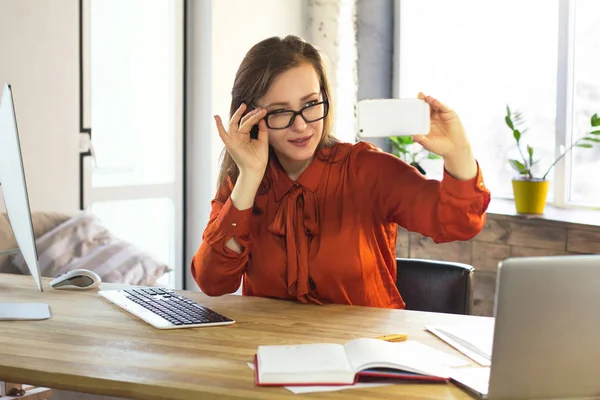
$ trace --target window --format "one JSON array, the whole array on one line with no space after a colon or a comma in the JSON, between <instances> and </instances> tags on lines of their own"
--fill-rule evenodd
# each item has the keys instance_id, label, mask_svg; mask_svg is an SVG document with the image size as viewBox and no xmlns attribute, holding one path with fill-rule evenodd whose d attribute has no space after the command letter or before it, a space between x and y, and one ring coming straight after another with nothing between
<instances>
[{"instance_id":1,"label":"window","mask_svg":"<svg viewBox=\"0 0 600 400\"><path fill-rule=\"evenodd\" d=\"M588 127L591 114L600 111L600 77L597 66L600 56L594 49L600 44L600 3L593 0L549 0L526 1L512 0L450 2L443 0L400 0L398 10L399 35L398 39L397 92L399 97L415 97L419 90L438 98L456 110L466 129L476 157L484 171L486 183L495 197L512 198L511 178L515 175L508 162L508 158L520 158L514 140L504 121L507 105L522 112L528 129L522 139L523 144L531 144L540 160L535 171L540 177L553 162L558 148L570 145L570 141L585 132L576 129L576 124ZM598 149L577 149L563 163L559 163L548 176L552 184L548 200L557 204L600 205L600 180L593 184L584 178L591 172L591 164L600 154ZM430 177L441 178L443 165L441 160L430 160L424 165ZM558 98L563 83L567 81L566 93L570 96L571 79L569 74L573 75L572 110L567 107L571 99ZM560 134L556 121L573 121L573 126L567 125L567 134ZM562 68L559 61L571 52L575 55L568 64L574 68ZM568 25L560 23L570 18L575 35L569 35ZM565 38L566 46L558 47L561 36ZM563 170L566 176L555 181L554 173L562 175Z\"/></svg>"},{"instance_id":2,"label":"window","mask_svg":"<svg viewBox=\"0 0 600 400\"><path fill-rule=\"evenodd\" d=\"M92 90L93 144L95 149L97 166L93 174L93 187L99 187L165 183L173 181L175 174L175 143L173 139L177 116L174 110L175 98L174 80L176 64L174 45L174 6L172 1L125 0L93 0L91 9L92 23L91 53L92 57Z\"/></svg>"},{"instance_id":3,"label":"window","mask_svg":"<svg viewBox=\"0 0 600 400\"><path fill-rule=\"evenodd\" d=\"M183 250L183 162L183 2L179 0L90 0L90 40L92 139L96 162L88 173L87 189L84 193L86 207L99 217L115 235L134 244L173 268L172 272L162 277L158 283L174 287L182 287L184 270Z\"/></svg>"},{"instance_id":4,"label":"window","mask_svg":"<svg viewBox=\"0 0 600 400\"><path fill-rule=\"evenodd\" d=\"M590 131L590 116L597 112L600 116L600 54L598 50L600 46L600 2L596 0L577 0L574 5L573 20L573 40L572 44L573 58L573 109L573 137L579 137L581 133ZM575 148L573 152L570 166L571 174L570 187L568 193L568 201L585 205L600 206L600 179L590 179L599 165L600 155L600 145L592 149Z\"/></svg>"}]
</instances>

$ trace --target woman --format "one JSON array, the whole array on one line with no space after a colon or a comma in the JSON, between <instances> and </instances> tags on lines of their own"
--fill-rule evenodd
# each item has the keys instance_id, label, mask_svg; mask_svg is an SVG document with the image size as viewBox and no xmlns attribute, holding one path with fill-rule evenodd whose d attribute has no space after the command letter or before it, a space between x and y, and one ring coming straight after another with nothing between
<instances>
[{"instance_id":1,"label":"woman","mask_svg":"<svg viewBox=\"0 0 600 400\"><path fill-rule=\"evenodd\" d=\"M432 108L430 135L414 137L423 147L443 157L446 170L442 181L426 180L418 171L401 160L366 143L339 143L331 133L332 118L329 86L320 54L313 46L296 37L290 36L283 39L271 38L260 42L249 51L238 70L233 87L229 124L225 127L220 117L215 116L216 125L226 149L221 168L218 189L201 245L192 262L192 273L201 290L212 296L235 292L243 281L243 294L285 299L295 299L304 303L335 303L404 309L405 304L395 285L396 272L395 245L398 225L441 242L471 239L482 229L490 197L460 121L454 111L433 98L419 94ZM259 129L255 138L250 130L257 124Z\"/></svg>"}]
</instances>

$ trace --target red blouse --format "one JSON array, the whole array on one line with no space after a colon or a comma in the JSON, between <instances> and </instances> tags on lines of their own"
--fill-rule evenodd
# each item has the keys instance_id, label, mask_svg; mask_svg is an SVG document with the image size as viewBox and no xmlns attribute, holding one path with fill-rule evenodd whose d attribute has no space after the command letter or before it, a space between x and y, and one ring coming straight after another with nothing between
<instances>
[{"instance_id":1,"label":"red blouse","mask_svg":"<svg viewBox=\"0 0 600 400\"><path fill-rule=\"evenodd\" d=\"M398 225L431 238L437 243L470 239L480 232L485 222L485 212L490 200L490 193L485 187L479 167L475 178L465 181L457 180L445 172L442 181L428 180L414 168L398 158L362 141L356 144L341 143L321 151L295 182L288 177L275 157L271 159L252 209L237 210L230 201L231 184L219 191L212 203L212 211L199 249L192 260L191 271L200 289L212 297L235 292L242 281L242 294L285 299L296 299L305 303L334 303L404 309L405 304L395 285L396 275L395 249ZM227 248L226 244L232 235L243 248L241 255Z\"/></svg>"}]
</instances>

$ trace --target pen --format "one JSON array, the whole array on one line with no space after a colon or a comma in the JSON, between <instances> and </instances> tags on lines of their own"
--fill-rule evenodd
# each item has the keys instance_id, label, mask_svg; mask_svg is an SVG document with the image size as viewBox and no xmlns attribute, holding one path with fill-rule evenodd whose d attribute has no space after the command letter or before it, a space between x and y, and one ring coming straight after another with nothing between
<instances>
[{"instance_id":1,"label":"pen","mask_svg":"<svg viewBox=\"0 0 600 400\"><path fill-rule=\"evenodd\" d=\"M376 337L376 339L378 339L390 342L399 342L407 340L408 336L408 335L404 333L399 333L401 334L393 334Z\"/></svg>"}]
</instances>

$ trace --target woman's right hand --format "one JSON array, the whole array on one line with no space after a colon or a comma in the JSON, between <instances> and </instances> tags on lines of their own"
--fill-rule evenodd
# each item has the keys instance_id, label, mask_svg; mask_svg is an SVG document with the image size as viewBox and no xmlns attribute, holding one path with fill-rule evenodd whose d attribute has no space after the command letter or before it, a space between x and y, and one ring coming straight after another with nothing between
<instances>
[{"instance_id":1,"label":"woman's right hand","mask_svg":"<svg viewBox=\"0 0 600 400\"><path fill-rule=\"evenodd\" d=\"M234 114L229 123L229 129L225 130L220 116L214 116L218 130L220 136L229 153L237 165L241 173L260 174L261 180L267 165L269 148L267 126L263 119L266 113L266 109L258 108L253 110L242 118L247 106L243 103ZM258 123L259 128L258 139L252 139L250 135L251 128Z\"/></svg>"}]
</instances>

